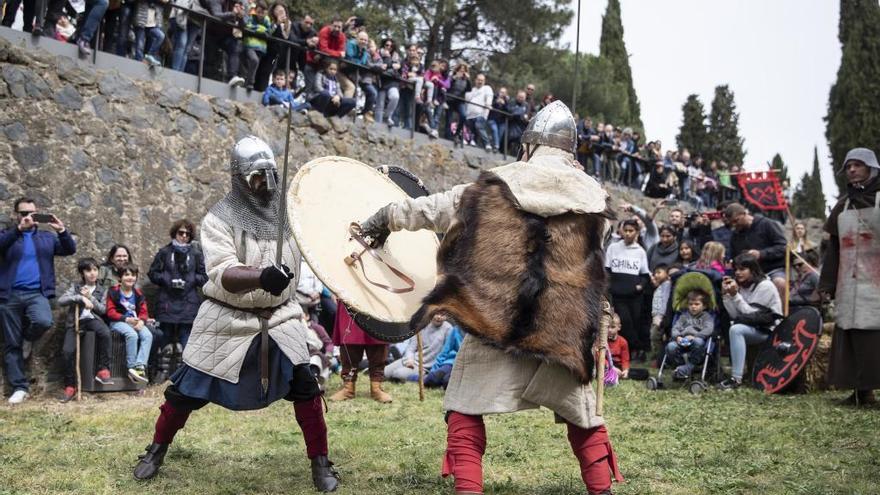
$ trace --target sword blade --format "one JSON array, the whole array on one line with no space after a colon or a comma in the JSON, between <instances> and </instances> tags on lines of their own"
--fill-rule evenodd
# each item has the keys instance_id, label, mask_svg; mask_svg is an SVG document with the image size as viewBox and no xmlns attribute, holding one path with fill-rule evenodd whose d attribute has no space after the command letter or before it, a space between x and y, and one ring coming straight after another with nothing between
<instances>
[{"instance_id":1,"label":"sword blade","mask_svg":"<svg viewBox=\"0 0 880 495\"><path fill-rule=\"evenodd\" d=\"M276 244L276 253L275 264L280 269L283 259L282 255L285 241L284 237L286 233L284 227L287 218L286 211L287 190L288 176L288 158L290 146L290 135L292 115L292 105L288 105L286 135L283 165L282 171L281 200L279 203L278 222L278 232ZM299 267L293 267L292 270L295 270Z\"/></svg>"}]
</instances>

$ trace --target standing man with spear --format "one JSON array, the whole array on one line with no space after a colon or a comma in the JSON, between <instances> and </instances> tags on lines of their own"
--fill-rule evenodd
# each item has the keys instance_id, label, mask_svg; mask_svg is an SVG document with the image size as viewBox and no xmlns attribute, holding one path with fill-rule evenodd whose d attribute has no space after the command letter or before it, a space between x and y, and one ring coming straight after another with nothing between
<instances>
[{"instance_id":1,"label":"standing man with spear","mask_svg":"<svg viewBox=\"0 0 880 495\"><path fill-rule=\"evenodd\" d=\"M212 402L231 410L250 410L263 408L280 399L292 401L297 422L302 430L315 488L322 492L332 492L338 487L338 476L328 458L327 430L318 382L309 369L309 354L306 342L307 329L302 320L302 309L295 299L296 275L289 267L299 267L301 255L292 239L285 208L290 115L281 188L277 182L277 169L271 148L258 137L248 136L238 141L233 148L230 161L231 191L210 209L201 223L201 240L209 279L203 289L205 297L194 322L192 332L183 356L184 364L171 378L155 427L154 438L133 470L135 479L145 480L155 476L175 435L185 424L191 412Z\"/></svg>"}]
</instances>

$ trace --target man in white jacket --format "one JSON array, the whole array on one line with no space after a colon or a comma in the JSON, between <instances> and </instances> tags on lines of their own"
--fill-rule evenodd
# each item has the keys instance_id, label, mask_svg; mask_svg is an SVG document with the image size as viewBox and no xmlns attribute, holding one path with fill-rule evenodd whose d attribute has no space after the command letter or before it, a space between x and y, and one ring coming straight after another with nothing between
<instances>
[{"instance_id":1,"label":"man in white jacket","mask_svg":"<svg viewBox=\"0 0 880 495\"><path fill-rule=\"evenodd\" d=\"M494 95L493 89L487 84L485 74L480 73L475 77L473 89L464 95L468 102L466 113L468 127L479 135L482 144L488 153L492 151L491 141L488 136L487 125L488 116L493 103Z\"/></svg>"}]
</instances>

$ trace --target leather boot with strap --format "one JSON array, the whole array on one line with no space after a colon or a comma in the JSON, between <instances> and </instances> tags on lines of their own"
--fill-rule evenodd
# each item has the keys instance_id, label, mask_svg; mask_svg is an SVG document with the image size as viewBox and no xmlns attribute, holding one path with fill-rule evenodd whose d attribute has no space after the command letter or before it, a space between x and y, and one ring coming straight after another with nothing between
<instances>
[{"instance_id":1,"label":"leather boot with strap","mask_svg":"<svg viewBox=\"0 0 880 495\"><path fill-rule=\"evenodd\" d=\"M313 482L317 490L321 492L331 492L335 491L339 483L339 477L338 473L333 467L333 463L329 460L327 456L317 456L311 460L311 467Z\"/></svg>"},{"instance_id":2,"label":"leather boot with strap","mask_svg":"<svg viewBox=\"0 0 880 495\"><path fill-rule=\"evenodd\" d=\"M343 382L343 387L338 391L329 397L329 401L336 402L350 400L355 398L355 382L347 380Z\"/></svg>"},{"instance_id":3,"label":"leather boot with strap","mask_svg":"<svg viewBox=\"0 0 880 495\"><path fill-rule=\"evenodd\" d=\"M382 382L378 381L371 381L370 394L372 399L380 403L392 403L392 396L383 390L381 386Z\"/></svg>"},{"instance_id":4,"label":"leather boot with strap","mask_svg":"<svg viewBox=\"0 0 880 495\"><path fill-rule=\"evenodd\" d=\"M147 480L152 478L158 473L159 469L163 463L169 444L152 443L146 449L146 453L139 456L139 460L134 469L133 474L135 479L140 480Z\"/></svg>"}]
</instances>

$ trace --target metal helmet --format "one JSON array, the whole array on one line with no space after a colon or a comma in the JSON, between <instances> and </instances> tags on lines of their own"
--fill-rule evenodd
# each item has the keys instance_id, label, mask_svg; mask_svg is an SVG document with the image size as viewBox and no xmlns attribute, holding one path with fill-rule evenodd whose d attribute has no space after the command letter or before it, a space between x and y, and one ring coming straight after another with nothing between
<instances>
[{"instance_id":1,"label":"metal helmet","mask_svg":"<svg viewBox=\"0 0 880 495\"><path fill-rule=\"evenodd\" d=\"M564 150L574 154L576 150L577 139L576 124L573 116L568 107L557 99L543 108L531 119L521 138L522 144L544 145Z\"/></svg>"},{"instance_id":2,"label":"metal helmet","mask_svg":"<svg viewBox=\"0 0 880 495\"><path fill-rule=\"evenodd\" d=\"M270 169L277 170L273 152L267 143L255 136L249 135L239 140L234 146L231 153L230 170L233 175L242 175L246 176L253 171L260 171Z\"/></svg>"},{"instance_id":3,"label":"metal helmet","mask_svg":"<svg viewBox=\"0 0 880 495\"><path fill-rule=\"evenodd\" d=\"M230 168L232 176L241 175L250 186L255 175L265 175L268 191L274 191L277 186L277 168L272 150L266 142L255 136L250 135L241 139L235 144L231 153Z\"/></svg>"}]
</instances>

